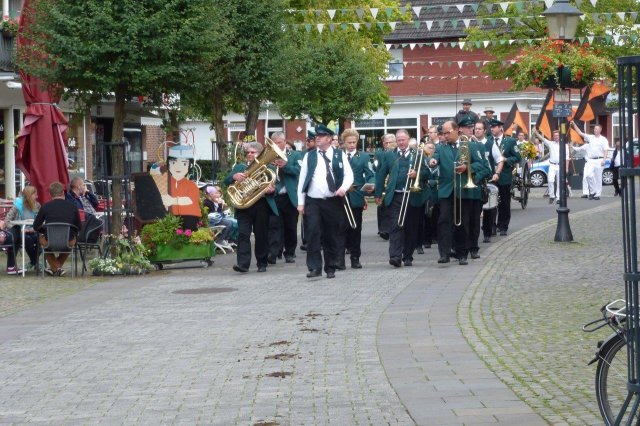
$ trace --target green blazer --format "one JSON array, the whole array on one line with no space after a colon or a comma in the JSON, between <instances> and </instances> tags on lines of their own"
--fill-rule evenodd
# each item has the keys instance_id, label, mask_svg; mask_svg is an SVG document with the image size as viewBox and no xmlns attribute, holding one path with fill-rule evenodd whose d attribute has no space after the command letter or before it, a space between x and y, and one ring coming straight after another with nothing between
<instances>
[{"instance_id":1,"label":"green blazer","mask_svg":"<svg viewBox=\"0 0 640 426\"><path fill-rule=\"evenodd\" d=\"M438 198L447 198L451 196L455 183L457 197L467 199L480 199L480 190L479 186L483 180L488 178L491 173L487 163L480 143L470 142L469 146L470 166L474 183L479 187L471 190L463 188L467 183L468 177L468 173L457 174L454 170L454 163L459 160L459 150L448 144L440 144L436 146L436 150L433 157L438 161L439 168L438 189Z\"/></svg>"},{"instance_id":2,"label":"green blazer","mask_svg":"<svg viewBox=\"0 0 640 426\"><path fill-rule=\"evenodd\" d=\"M243 172L247 169L247 165L244 163L237 163L233 168L227 176L224 181L225 185L229 186L234 182L233 177L234 174ZM271 209L274 215L278 215L278 211L274 196L275 193L271 194L266 194L265 198Z\"/></svg>"},{"instance_id":3,"label":"green blazer","mask_svg":"<svg viewBox=\"0 0 640 426\"><path fill-rule=\"evenodd\" d=\"M387 151L380 155L379 164L376 174L375 195L376 198L382 198L383 188L386 192L384 199L385 206L389 206L392 202L397 184L400 178L406 180L406 176L398 176L399 169L398 164L399 155L396 149L391 151ZM421 193L410 193L410 205L420 205ZM420 176L417 177L421 182L429 176L429 169L425 167L421 167ZM412 148L409 152L411 163L413 163L416 153ZM386 187L384 185L387 175L389 178Z\"/></svg>"},{"instance_id":4,"label":"green blazer","mask_svg":"<svg viewBox=\"0 0 640 426\"><path fill-rule=\"evenodd\" d=\"M513 178L513 170L516 165L519 164L522 159L517 146L516 140L510 137L503 136L499 148L504 160L503 168L499 176L498 185L511 185ZM495 144L495 139L492 135L491 139Z\"/></svg>"},{"instance_id":5,"label":"green blazer","mask_svg":"<svg viewBox=\"0 0 640 426\"><path fill-rule=\"evenodd\" d=\"M298 179L299 177L301 166L301 161L304 154L298 151L291 150L287 152L288 159L287 160L287 164L279 170L279 179L277 179L275 187L276 189L275 194L279 193L283 186L285 187L291 203L297 208L298 203L297 192Z\"/></svg>"},{"instance_id":6,"label":"green blazer","mask_svg":"<svg viewBox=\"0 0 640 426\"><path fill-rule=\"evenodd\" d=\"M375 178L374 174L369 167L369 155L365 153L357 152L349 161L354 177L354 182L355 190L348 192L349 201L352 208L360 208L364 207L365 201L365 196L361 189L362 186L366 183L375 183Z\"/></svg>"}]
</instances>

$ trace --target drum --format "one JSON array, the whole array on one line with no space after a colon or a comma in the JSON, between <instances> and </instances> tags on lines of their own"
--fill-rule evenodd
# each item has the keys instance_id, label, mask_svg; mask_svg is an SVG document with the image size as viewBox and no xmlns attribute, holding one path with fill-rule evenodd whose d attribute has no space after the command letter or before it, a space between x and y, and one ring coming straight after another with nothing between
<instances>
[{"instance_id":1,"label":"drum","mask_svg":"<svg viewBox=\"0 0 640 426\"><path fill-rule=\"evenodd\" d=\"M487 183L487 188L489 192L488 202L483 205L483 210L487 210L495 208L498 206L498 187L495 185L491 183Z\"/></svg>"}]
</instances>

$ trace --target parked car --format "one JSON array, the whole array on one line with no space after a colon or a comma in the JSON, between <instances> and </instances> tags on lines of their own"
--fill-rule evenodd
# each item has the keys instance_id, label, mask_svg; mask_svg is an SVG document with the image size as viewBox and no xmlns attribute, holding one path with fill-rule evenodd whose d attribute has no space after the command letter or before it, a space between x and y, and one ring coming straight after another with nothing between
<instances>
[{"instance_id":1,"label":"parked car","mask_svg":"<svg viewBox=\"0 0 640 426\"><path fill-rule=\"evenodd\" d=\"M533 187L540 187L546 184L549 170L549 156L548 154L538 160L535 160L531 168L530 180ZM613 182L613 172L610 167L610 160L614 150L613 148L609 148L607 158L602 174L603 185L611 185ZM573 161L584 157L581 155L572 156ZM634 156L634 164L638 159L638 153L636 152Z\"/></svg>"}]
</instances>

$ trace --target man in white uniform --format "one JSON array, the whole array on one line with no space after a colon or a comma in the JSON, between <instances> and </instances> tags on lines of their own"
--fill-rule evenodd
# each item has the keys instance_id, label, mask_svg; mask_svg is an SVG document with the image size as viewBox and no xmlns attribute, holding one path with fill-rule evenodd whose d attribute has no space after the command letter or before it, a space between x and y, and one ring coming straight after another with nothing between
<instances>
[{"instance_id":1,"label":"man in white uniform","mask_svg":"<svg viewBox=\"0 0 640 426\"><path fill-rule=\"evenodd\" d=\"M585 159L584 176L587 185L584 185L583 179L583 194L582 198L587 198L595 200L599 200L602 192L602 171L607 157L609 144L606 138L601 135L602 126L598 125L594 126L594 134L592 135L582 132L573 120L571 124L578 134L584 139L585 143L581 146L574 146L574 151L585 151Z\"/></svg>"},{"instance_id":2,"label":"man in white uniform","mask_svg":"<svg viewBox=\"0 0 640 426\"><path fill-rule=\"evenodd\" d=\"M560 167L559 164L560 158L559 154L560 148L560 133L557 129L552 132L553 141L547 140L536 128L535 132L535 136L538 140L542 141L549 151L549 171L547 176L548 184L549 204L553 204L554 200L559 200L559 189L560 185L559 176L559 171ZM568 173L569 157L569 153L568 146L565 146L566 152L566 157L565 168ZM558 182L557 186L554 184Z\"/></svg>"}]
</instances>

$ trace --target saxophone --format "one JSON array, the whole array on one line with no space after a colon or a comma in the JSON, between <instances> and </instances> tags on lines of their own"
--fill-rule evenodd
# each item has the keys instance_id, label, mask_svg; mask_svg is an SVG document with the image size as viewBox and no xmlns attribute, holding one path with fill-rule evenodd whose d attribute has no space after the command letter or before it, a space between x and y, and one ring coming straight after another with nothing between
<instances>
[{"instance_id":1,"label":"saxophone","mask_svg":"<svg viewBox=\"0 0 640 426\"><path fill-rule=\"evenodd\" d=\"M247 177L241 182L235 182L228 187L228 193L230 200L230 204L234 207L240 209L245 209L252 206L263 196L266 191L276 180L276 173L272 170L268 168L269 164L278 158L287 161L287 156L270 138L265 138L265 148L253 161L244 172Z\"/></svg>"}]
</instances>

